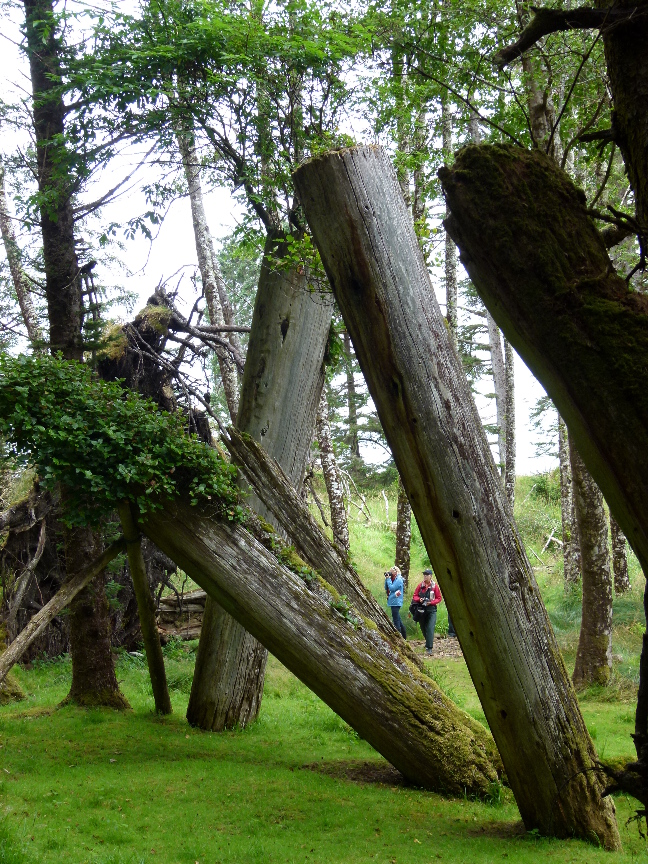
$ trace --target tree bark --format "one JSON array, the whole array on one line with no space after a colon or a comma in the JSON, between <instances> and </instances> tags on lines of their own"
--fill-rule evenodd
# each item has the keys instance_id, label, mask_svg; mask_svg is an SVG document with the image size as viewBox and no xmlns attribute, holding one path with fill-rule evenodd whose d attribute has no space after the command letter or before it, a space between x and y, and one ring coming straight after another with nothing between
<instances>
[{"instance_id":1,"label":"tree bark","mask_svg":"<svg viewBox=\"0 0 648 864\"><path fill-rule=\"evenodd\" d=\"M515 498L516 458L515 404L514 359L514 352L510 343L504 337L505 379L505 490L512 511L514 506Z\"/></svg>"},{"instance_id":2,"label":"tree bark","mask_svg":"<svg viewBox=\"0 0 648 864\"><path fill-rule=\"evenodd\" d=\"M25 627L11 644L7 650L0 655L0 686L5 679L12 667L18 662L29 646L58 614L121 552L125 549L125 542L123 538L112 544L103 551L100 556L81 572L72 576L40 611L33 616Z\"/></svg>"},{"instance_id":3,"label":"tree bark","mask_svg":"<svg viewBox=\"0 0 648 864\"><path fill-rule=\"evenodd\" d=\"M409 584L411 537L411 507L402 481L399 475L398 489L396 539L395 565L399 567L403 580L406 593Z\"/></svg>"},{"instance_id":4,"label":"tree bark","mask_svg":"<svg viewBox=\"0 0 648 864\"><path fill-rule=\"evenodd\" d=\"M357 405L357 398L353 368L353 357L352 348L349 336L345 329L342 334L345 353L345 366L347 386L348 431L348 441L352 458L360 459L358 432Z\"/></svg>"},{"instance_id":5,"label":"tree bark","mask_svg":"<svg viewBox=\"0 0 648 864\"><path fill-rule=\"evenodd\" d=\"M316 434L319 447L323 474L328 495L333 535L335 541L345 553L349 553L349 533L347 515L344 503L342 483L339 471L333 450L328 413L328 404L325 387L323 388L316 419Z\"/></svg>"},{"instance_id":6,"label":"tree bark","mask_svg":"<svg viewBox=\"0 0 648 864\"><path fill-rule=\"evenodd\" d=\"M581 556L574 510L572 472L569 451L569 442L567 426L559 415L558 422L559 448L559 462L561 494L561 510L563 549L564 587L566 592L573 590L579 583L581 576Z\"/></svg>"},{"instance_id":7,"label":"tree bark","mask_svg":"<svg viewBox=\"0 0 648 864\"><path fill-rule=\"evenodd\" d=\"M102 706L121 708L129 707L128 700L121 694L116 677L111 645L111 627L108 603L105 591L105 571L98 574L93 581L75 596L70 605L70 652L72 660L72 680L70 692L64 701L87 707ZM87 563L100 555L102 542L98 533L86 528L64 529L66 573L75 573L81 571Z\"/></svg>"},{"instance_id":8,"label":"tree bark","mask_svg":"<svg viewBox=\"0 0 648 864\"><path fill-rule=\"evenodd\" d=\"M445 255L444 259L446 304L446 318L454 347L458 347L458 295L457 272L457 252L455 242L446 230L444 240ZM441 100L442 116L442 134L443 150L446 158L450 158L452 151L452 119L448 109L447 96Z\"/></svg>"},{"instance_id":9,"label":"tree bark","mask_svg":"<svg viewBox=\"0 0 648 864\"><path fill-rule=\"evenodd\" d=\"M532 573L516 530L460 362L452 347L389 159L377 147L339 151L305 163L294 175L296 187L418 522L421 533L455 625L466 661L500 752L525 825L558 836L598 837L604 846L618 849L619 839L612 806L600 798L601 788L592 770L596 757Z\"/></svg>"},{"instance_id":10,"label":"tree bark","mask_svg":"<svg viewBox=\"0 0 648 864\"><path fill-rule=\"evenodd\" d=\"M74 180L72 172L73 158L67 149L64 122L66 111L62 97L63 86L60 59L62 42L52 0L24 0L26 41L29 58L33 94L32 111L36 145L37 177L41 203L39 207L46 281L45 289L49 321L49 342L52 353L61 352L67 360L83 361L82 325L83 321L82 288L75 245L72 199ZM100 575L72 600L70 620L71 631L72 685L68 699L83 704L105 704L122 707L128 704L119 691L110 644L110 625L104 575ZM90 528L64 532L67 572L77 573L97 554L100 541Z\"/></svg>"},{"instance_id":11,"label":"tree bark","mask_svg":"<svg viewBox=\"0 0 648 864\"><path fill-rule=\"evenodd\" d=\"M137 604L143 643L145 650L156 710L157 714L166 715L173 713L167 684L163 654L156 622L155 605L149 584L141 546L141 538L136 518L133 513L132 505L128 502L123 502L118 509L121 525L127 545L128 562Z\"/></svg>"},{"instance_id":12,"label":"tree bark","mask_svg":"<svg viewBox=\"0 0 648 864\"><path fill-rule=\"evenodd\" d=\"M41 197L40 214L50 331L50 347L53 354L60 350L67 359L82 360L82 294L74 238L74 223L71 198L72 192L71 157L66 148L64 123L65 109L61 94L62 77L59 57L62 46L55 17L52 0L24 0L26 19L25 29L30 66L33 95L32 110L38 167L38 184Z\"/></svg>"},{"instance_id":13,"label":"tree bark","mask_svg":"<svg viewBox=\"0 0 648 864\"><path fill-rule=\"evenodd\" d=\"M610 513L610 526L612 553L614 591L616 595L622 594L631 589L628 571L628 566L626 548L626 539L614 517Z\"/></svg>"},{"instance_id":14,"label":"tree bark","mask_svg":"<svg viewBox=\"0 0 648 864\"><path fill-rule=\"evenodd\" d=\"M0 157L0 229L16 295L23 320L32 349L36 351L41 350L44 342L44 336L34 308L29 284L21 264L21 251L16 239L6 197L5 182L5 170L3 162Z\"/></svg>"},{"instance_id":15,"label":"tree bark","mask_svg":"<svg viewBox=\"0 0 648 864\"><path fill-rule=\"evenodd\" d=\"M297 489L301 483L324 379L323 360L332 311L331 304L308 291L305 274L283 268L280 262L288 250L280 235L267 240L255 306L237 418L238 428L252 436L280 464ZM226 620L228 612L212 607L214 601L208 598L187 714L189 722L202 728L220 731L238 724L242 726L256 719L261 704L267 652L240 624ZM259 508L259 514L273 523L273 517L253 498L250 506Z\"/></svg>"},{"instance_id":16,"label":"tree bark","mask_svg":"<svg viewBox=\"0 0 648 864\"><path fill-rule=\"evenodd\" d=\"M189 193L196 250L203 289L211 324L215 326L226 324L220 297L214 248L205 213L200 178L200 165L192 133L178 132L176 137L181 155ZM222 348L216 352L226 401L232 422L236 422L238 407L238 379L236 366L229 352Z\"/></svg>"},{"instance_id":17,"label":"tree bark","mask_svg":"<svg viewBox=\"0 0 648 864\"><path fill-rule=\"evenodd\" d=\"M486 312L491 359L492 372L495 396L498 437L499 466L502 477L506 477L506 415L505 411L506 401L506 388L507 380L504 356L499 328L490 313Z\"/></svg>"},{"instance_id":18,"label":"tree bark","mask_svg":"<svg viewBox=\"0 0 648 864\"><path fill-rule=\"evenodd\" d=\"M624 280L614 273L603 239L588 216L582 194L547 156L504 145L464 148L453 168L439 172L451 211L448 227L461 249L462 259L479 293L512 344L548 392L566 423L578 450L644 568L648 572L648 372L642 358L648 355L648 298L629 289Z\"/></svg>"},{"instance_id":19,"label":"tree bark","mask_svg":"<svg viewBox=\"0 0 648 864\"><path fill-rule=\"evenodd\" d=\"M572 680L576 689L582 689L591 684L605 685L609 682L612 666L612 585L609 556L607 524L602 495L593 479L587 470L574 445L570 441L570 456L572 469L575 510L582 564L582 620L574 672Z\"/></svg>"},{"instance_id":20,"label":"tree bark","mask_svg":"<svg viewBox=\"0 0 648 864\"><path fill-rule=\"evenodd\" d=\"M376 628L365 625L353 608L344 605L336 591L315 577L307 581L280 563L266 547L242 526L209 518L203 510L181 502L145 515L144 532L222 607L256 636L278 659L416 785L455 794L484 794L497 776L497 754L487 730L455 706L401 651ZM263 542L270 546L274 540L268 535Z\"/></svg>"}]
</instances>

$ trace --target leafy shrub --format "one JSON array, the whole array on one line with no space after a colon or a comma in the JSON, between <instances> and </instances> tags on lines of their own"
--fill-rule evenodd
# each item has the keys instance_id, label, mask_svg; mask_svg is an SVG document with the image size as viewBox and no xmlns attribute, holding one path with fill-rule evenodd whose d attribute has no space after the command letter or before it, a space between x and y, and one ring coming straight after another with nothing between
<instances>
[{"instance_id":1,"label":"leafy shrub","mask_svg":"<svg viewBox=\"0 0 648 864\"><path fill-rule=\"evenodd\" d=\"M234 483L235 469L213 449L186 433L182 416L161 411L153 402L114 383L97 380L88 367L58 358L1 356L0 361L0 437L7 441L2 458L22 465L35 464L44 488L52 488L59 483L65 488L67 502L66 517L68 524L97 524L126 499L135 500L143 512L161 507L161 500L188 491L193 505L200 499L213 501L220 514L230 519L242 519L242 511L237 505L237 491Z\"/></svg>"},{"instance_id":2,"label":"leafy shrub","mask_svg":"<svg viewBox=\"0 0 648 864\"><path fill-rule=\"evenodd\" d=\"M534 483L531 492L531 496L537 500L539 500L546 504L556 504L560 502L561 498L560 476L559 469L557 467L553 471L537 475L534 479Z\"/></svg>"}]
</instances>

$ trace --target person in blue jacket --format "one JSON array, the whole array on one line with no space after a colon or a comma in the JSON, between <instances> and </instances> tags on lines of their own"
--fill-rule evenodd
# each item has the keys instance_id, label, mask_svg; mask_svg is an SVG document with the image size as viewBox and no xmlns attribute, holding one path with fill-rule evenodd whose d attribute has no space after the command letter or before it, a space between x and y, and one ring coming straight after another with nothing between
<instances>
[{"instance_id":1,"label":"person in blue jacket","mask_svg":"<svg viewBox=\"0 0 648 864\"><path fill-rule=\"evenodd\" d=\"M387 597L387 604L391 611L393 623L395 627L401 634L404 639L406 639L406 629L400 617L400 610L404 601L404 585L400 569L395 565L385 575L385 589Z\"/></svg>"}]
</instances>

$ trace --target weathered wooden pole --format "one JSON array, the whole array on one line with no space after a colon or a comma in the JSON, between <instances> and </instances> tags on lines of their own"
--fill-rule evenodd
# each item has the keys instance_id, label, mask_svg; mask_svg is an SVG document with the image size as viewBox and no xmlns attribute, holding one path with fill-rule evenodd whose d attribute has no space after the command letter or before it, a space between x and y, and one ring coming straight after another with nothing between
<instances>
[{"instance_id":1,"label":"weathered wooden pole","mask_svg":"<svg viewBox=\"0 0 648 864\"><path fill-rule=\"evenodd\" d=\"M274 235L267 238L256 299L237 418L238 427L261 443L266 451L279 462L296 488L300 487L324 378L323 361L332 313L332 299L309 292L303 268L285 266L282 260L289 252L284 235ZM215 731L246 725L257 718L262 698L267 651L208 597L206 604L187 717L191 724ZM259 514L274 521L260 506Z\"/></svg>"},{"instance_id":2,"label":"weathered wooden pole","mask_svg":"<svg viewBox=\"0 0 648 864\"><path fill-rule=\"evenodd\" d=\"M596 757L494 463L459 359L451 343L389 158L378 148L362 147L335 152L306 163L294 174L296 188L353 343L459 637L465 657L493 735L497 743L525 825L558 836L596 837L607 849L620 846L613 805L601 796L601 787L593 768Z\"/></svg>"},{"instance_id":3,"label":"weathered wooden pole","mask_svg":"<svg viewBox=\"0 0 648 864\"><path fill-rule=\"evenodd\" d=\"M167 684L163 655L155 618L155 607L148 581L145 564L141 548L141 535L131 503L124 501L118 508L119 517L126 542L129 567L137 603L143 642L145 650L154 699L156 712L163 715L173 713Z\"/></svg>"},{"instance_id":4,"label":"weathered wooden pole","mask_svg":"<svg viewBox=\"0 0 648 864\"><path fill-rule=\"evenodd\" d=\"M453 794L485 794L498 775L499 758L489 731L450 701L430 678L424 675L399 647L400 640L386 638L370 619L366 623L358 610L347 604L321 577L306 579L303 571L309 569L293 557L298 574L284 566L267 546L277 546L277 537L260 535L266 547L244 527L209 516L205 508L193 507L182 501L147 514L142 522L145 533L233 617L411 781L423 787Z\"/></svg>"}]
</instances>

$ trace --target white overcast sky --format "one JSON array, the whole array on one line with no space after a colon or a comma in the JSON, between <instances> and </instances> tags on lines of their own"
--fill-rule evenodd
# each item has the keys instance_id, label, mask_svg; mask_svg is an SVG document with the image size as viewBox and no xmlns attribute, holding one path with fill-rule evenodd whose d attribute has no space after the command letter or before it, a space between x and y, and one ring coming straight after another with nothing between
<instances>
[{"instance_id":1,"label":"white overcast sky","mask_svg":"<svg viewBox=\"0 0 648 864\"><path fill-rule=\"evenodd\" d=\"M190 275L197 267L189 201L183 198L172 204L152 246L141 237L128 242L121 257L128 270L107 272L99 266L96 275L105 284L114 283L137 293L142 304L158 283L178 273L172 284L176 282L181 272L187 273L184 280L186 304L192 305ZM529 413L544 391L520 359L516 357L515 381L516 387L517 473L534 474L555 467L557 459L549 457L536 458L533 444L537 437L530 425ZM20 39L20 6L9 10L6 4L0 20L0 97L7 102L13 102L30 91L27 60L16 44ZM205 204L211 232L217 241L231 231L240 217L240 211L227 189L218 189L205 194ZM104 219L122 223L146 209L142 194L133 189L101 212ZM135 160L135 154L131 154L113 166L101 183L110 188ZM0 142L0 152L9 156L17 142L15 136L3 127ZM478 399L478 406L486 422L494 422L494 401ZM432 274L439 301L443 303L443 291L439 278ZM492 384L483 383L482 392L492 392Z\"/></svg>"}]
</instances>

